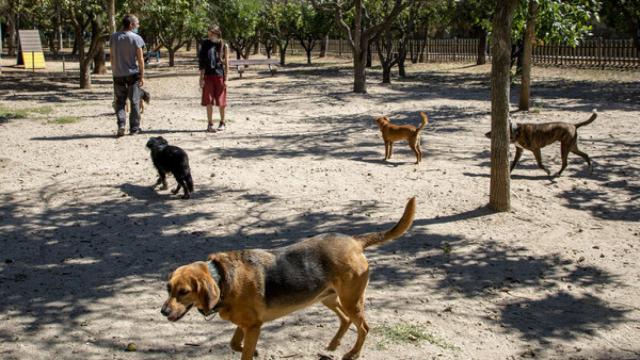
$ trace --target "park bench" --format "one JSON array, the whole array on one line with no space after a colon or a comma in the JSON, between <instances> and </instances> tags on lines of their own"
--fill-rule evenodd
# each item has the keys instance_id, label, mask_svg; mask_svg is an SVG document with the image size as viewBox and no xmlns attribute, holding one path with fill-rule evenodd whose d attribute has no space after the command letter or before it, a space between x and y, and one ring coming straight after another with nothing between
<instances>
[{"instance_id":1,"label":"park bench","mask_svg":"<svg viewBox=\"0 0 640 360\"><path fill-rule=\"evenodd\" d=\"M279 61L275 59L239 59L235 60L229 60L229 67L236 67L241 79L243 74L245 66L256 65L267 65L272 76L275 74L275 69L272 67L279 65Z\"/></svg>"}]
</instances>

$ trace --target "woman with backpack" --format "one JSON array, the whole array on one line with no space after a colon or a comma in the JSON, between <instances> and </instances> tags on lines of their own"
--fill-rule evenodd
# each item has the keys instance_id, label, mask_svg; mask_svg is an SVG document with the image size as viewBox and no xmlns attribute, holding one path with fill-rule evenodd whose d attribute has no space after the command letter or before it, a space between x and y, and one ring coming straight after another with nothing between
<instances>
[{"instance_id":1,"label":"woman with backpack","mask_svg":"<svg viewBox=\"0 0 640 360\"><path fill-rule=\"evenodd\" d=\"M211 26L208 31L208 38L203 41L199 53L199 62L200 78L199 83L202 90L202 98L201 105L206 106L208 123L207 132L212 132L223 131L225 128L226 84L228 71L228 47L222 40L222 32L218 26ZM220 115L220 122L218 128L214 130L213 115L213 106L219 107Z\"/></svg>"}]
</instances>

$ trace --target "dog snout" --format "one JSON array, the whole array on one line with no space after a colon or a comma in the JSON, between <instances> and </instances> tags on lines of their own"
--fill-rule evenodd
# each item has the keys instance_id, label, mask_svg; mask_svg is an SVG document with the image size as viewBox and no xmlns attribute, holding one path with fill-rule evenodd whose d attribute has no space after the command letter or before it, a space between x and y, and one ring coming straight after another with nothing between
<instances>
[{"instance_id":1,"label":"dog snout","mask_svg":"<svg viewBox=\"0 0 640 360\"><path fill-rule=\"evenodd\" d=\"M164 303L161 309L161 314L167 317L171 314L171 310L167 304L168 303Z\"/></svg>"}]
</instances>

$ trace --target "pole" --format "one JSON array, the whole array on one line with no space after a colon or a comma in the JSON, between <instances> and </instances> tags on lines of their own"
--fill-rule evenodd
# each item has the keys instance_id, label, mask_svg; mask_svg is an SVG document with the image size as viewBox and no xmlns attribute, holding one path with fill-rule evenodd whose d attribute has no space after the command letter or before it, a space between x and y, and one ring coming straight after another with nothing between
<instances>
[{"instance_id":1,"label":"pole","mask_svg":"<svg viewBox=\"0 0 640 360\"><path fill-rule=\"evenodd\" d=\"M35 73L35 52L32 51L31 53L32 55L32 72Z\"/></svg>"}]
</instances>

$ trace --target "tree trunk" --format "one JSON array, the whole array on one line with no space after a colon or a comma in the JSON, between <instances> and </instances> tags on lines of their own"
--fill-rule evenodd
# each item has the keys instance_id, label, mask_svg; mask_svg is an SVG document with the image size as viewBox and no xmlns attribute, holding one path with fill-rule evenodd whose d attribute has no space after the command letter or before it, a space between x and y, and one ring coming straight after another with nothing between
<instances>
[{"instance_id":1,"label":"tree trunk","mask_svg":"<svg viewBox=\"0 0 640 360\"><path fill-rule=\"evenodd\" d=\"M627 24L628 30L632 37L634 45L639 52L640 50L640 17L634 17L633 15L629 14L625 10L625 14L627 18Z\"/></svg>"},{"instance_id":2,"label":"tree trunk","mask_svg":"<svg viewBox=\"0 0 640 360\"><path fill-rule=\"evenodd\" d=\"M108 19L109 33L113 33L116 32L115 7L116 0L107 0Z\"/></svg>"},{"instance_id":3,"label":"tree trunk","mask_svg":"<svg viewBox=\"0 0 640 360\"><path fill-rule=\"evenodd\" d=\"M309 49L305 49L306 54L307 58L307 64L310 65L311 65L311 60L312 50L310 47Z\"/></svg>"},{"instance_id":4,"label":"tree trunk","mask_svg":"<svg viewBox=\"0 0 640 360\"><path fill-rule=\"evenodd\" d=\"M260 42L258 41L257 40L254 44L254 46L253 53L251 54L255 55L259 54L260 50Z\"/></svg>"},{"instance_id":5,"label":"tree trunk","mask_svg":"<svg viewBox=\"0 0 640 360\"><path fill-rule=\"evenodd\" d=\"M266 43L264 44L265 48L265 52L268 59L271 59L272 47L270 44L266 44Z\"/></svg>"},{"instance_id":6,"label":"tree trunk","mask_svg":"<svg viewBox=\"0 0 640 360\"><path fill-rule=\"evenodd\" d=\"M405 65L406 57L406 50L399 52L398 64L399 74L399 76L402 78L406 78L406 69Z\"/></svg>"},{"instance_id":7,"label":"tree trunk","mask_svg":"<svg viewBox=\"0 0 640 360\"><path fill-rule=\"evenodd\" d=\"M8 26L8 36L7 40L8 54L10 56L16 56L17 29L16 28L16 16L13 10L11 10L7 18Z\"/></svg>"},{"instance_id":8,"label":"tree trunk","mask_svg":"<svg viewBox=\"0 0 640 360\"><path fill-rule=\"evenodd\" d=\"M391 82L390 75L391 77L391 66L387 65L389 64L385 64L381 67L383 67L383 79L382 83L385 84L390 84Z\"/></svg>"},{"instance_id":9,"label":"tree trunk","mask_svg":"<svg viewBox=\"0 0 640 360\"><path fill-rule=\"evenodd\" d=\"M91 77L91 73L90 68L91 60L87 59L80 61L80 88L83 89L90 89L92 84Z\"/></svg>"},{"instance_id":10,"label":"tree trunk","mask_svg":"<svg viewBox=\"0 0 640 360\"><path fill-rule=\"evenodd\" d=\"M74 39L74 42L71 55L77 55L79 51L79 43L80 41L77 34L76 35ZM82 42L84 43L84 39ZM81 37L83 36L81 35L80 35Z\"/></svg>"},{"instance_id":11,"label":"tree trunk","mask_svg":"<svg viewBox=\"0 0 640 360\"><path fill-rule=\"evenodd\" d=\"M169 55L169 67L174 67L175 65L175 54L176 50L172 47L167 47L167 48Z\"/></svg>"},{"instance_id":12,"label":"tree trunk","mask_svg":"<svg viewBox=\"0 0 640 360\"><path fill-rule=\"evenodd\" d=\"M372 58L371 45L369 41L366 48L366 68L371 68L372 66Z\"/></svg>"},{"instance_id":13,"label":"tree trunk","mask_svg":"<svg viewBox=\"0 0 640 360\"><path fill-rule=\"evenodd\" d=\"M405 78L406 74L405 63L408 52L407 45L408 47L409 42L407 33L404 33L402 39L398 43L398 56L397 61L399 72L399 77Z\"/></svg>"},{"instance_id":14,"label":"tree trunk","mask_svg":"<svg viewBox=\"0 0 640 360\"><path fill-rule=\"evenodd\" d=\"M285 66L286 60L286 51L288 47L288 42L287 40L284 44L284 46L280 41L278 44L280 59L280 66Z\"/></svg>"},{"instance_id":15,"label":"tree trunk","mask_svg":"<svg viewBox=\"0 0 640 360\"><path fill-rule=\"evenodd\" d=\"M487 52L487 33L485 29L481 28L480 27L479 33L479 37L477 51L477 65L482 65L486 64L487 60L487 56L486 58Z\"/></svg>"},{"instance_id":16,"label":"tree trunk","mask_svg":"<svg viewBox=\"0 0 640 360\"><path fill-rule=\"evenodd\" d=\"M361 49L354 48L353 52L354 74L354 93L366 93L366 71L367 49L367 45L365 41Z\"/></svg>"},{"instance_id":17,"label":"tree trunk","mask_svg":"<svg viewBox=\"0 0 640 360\"><path fill-rule=\"evenodd\" d=\"M519 110L528 111L530 106L530 96L531 74L532 61L533 43L535 39L535 29L538 5L536 0L529 0L528 18L527 19L523 53L521 85L519 104Z\"/></svg>"},{"instance_id":18,"label":"tree trunk","mask_svg":"<svg viewBox=\"0 0 640 360\"><path fill-rule=\"evenodd\" d=\"M509 114L510 72L511 48L511 30L514 10L519 0L497 0L495 9L493 23L492 51L491 94L491 129L492 133L491 144L491 158L490 207L497 211L510 211L510 187L509 154L510 135L508 118Z\"/></svg>"},{"instance_id":19,"label":"tree trunk","mask_svg":"<svg viewBox=\"0 0 640 360\"><path fill-rule=\"evenodd\" d=\"M94 67L93 74L106 74L107 70L105 62L105 56L104 43L103 43L101 44L100 44L96 54L94 57L93 61L94 63Z\"/></svg>"},{"instance_id":20,"label":"tree trunk","mask_svg":"<svg viewBox=\"0 0 640 360\"><path fill-rule=\"evenodd\" d=\"M321 42L320 54L319 57L322 58L326 57L326 54L329 43L329 35L325 35L325 36Z\"/></svg>"}]
</instances>

